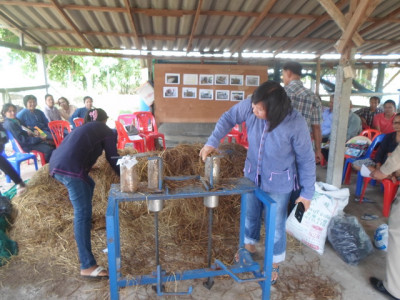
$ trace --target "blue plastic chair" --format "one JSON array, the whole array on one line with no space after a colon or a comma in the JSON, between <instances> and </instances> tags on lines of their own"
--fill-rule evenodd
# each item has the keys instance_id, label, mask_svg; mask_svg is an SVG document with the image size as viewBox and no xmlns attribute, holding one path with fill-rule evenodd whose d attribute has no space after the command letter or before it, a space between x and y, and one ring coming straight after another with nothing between
<instances>
[{"instance_id":1,"label":"blue plastic chair","mask_svg":"<svg viewBox=\"0 0 400 300\"><path fill-rule=\"evenodd\" d=\"M365 154L360 157L354 158L347 158L345 161L342 177L342 184L344 183L346 179L346 184L349 184L350 175L347 175L348 177L349 178L346 178L346 173L349 172L351 175L351 169L348 171L348 168L351 168L351 165L355 160L365 159L370 158L377 145L377 144L381 143L383 139L385 136L385 134L381 134L374 138L374 139L368 148ZM357 186L359 179L361 182L361 186L362 184L362 178L357 178ZM360 190L361 192L361 187Z\"/></svg>"},{"instance_id":2,"label":"blue plastic chair","mask_svg":"<svg viewBox=\"0 0 400 300\"><path fill-rule=\"evenodd\" d=\"M20 169L20 165L23 161L31 159L34 159L35 169L38 170L37 158L36 158L35 154L29 153L25 153L9 131L6 131L10 142L14 151L15 152L11 155L7 156L7 155L4 150L1 155L7 159L14 168L19 175L21 174ZM6 174L6 182L10 184L11 181L10 177Z\"/></svg>"}]
</instances>

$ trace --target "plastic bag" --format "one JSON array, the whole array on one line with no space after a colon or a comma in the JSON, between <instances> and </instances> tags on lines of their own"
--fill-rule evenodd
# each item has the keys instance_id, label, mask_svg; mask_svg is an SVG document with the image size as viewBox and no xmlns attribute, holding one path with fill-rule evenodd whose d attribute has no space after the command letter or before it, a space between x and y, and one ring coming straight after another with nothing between
<instances>
[{"instance_id":1,"label":"plastic bag","mask_svg":"<svg viewBox=\"0 0 400 300\"><path fill-rule=\"evenodd\" d=\"M0 216L10 216L12 212L12 205L10 199L4 196L3 195L2 197L0 193Z\"/></svg>"},{"instance_id":2,"label":"plastic bag","mask_svg":"<svg viewBox=\"0 0 400 300\"><path fill-rule=\"evenodd\" d=\"M374 236L374 244L377 249L387 251L388 241L388 225L386 224L381 224L376 230Z\"/></svg>"},{"instance_id":3,"label":"plastic bag","mask_svg":"<svg viewBox=\"0 0 400 300\"><path fill-rule=\"evenodd\" d=\"M118 160L117 164L120 165L120 184L121 192L128 192L132 193L137 191L139 182L139 177L136 170L135 166L137 162L136 158L128 155L125 156Z\"/></svg>"},{"instance_id":4,"label":"plastic bag","mask_svg":"<svg viewBox=\"0 0 400 300\"><path fill-rule=\"evenodd\" d=\"M295 217L295 208L291 213L286 222L286 231L295 238L322 255L323 253L327 235L327 228L331 218L341 212L348 203L349 193L349 188L338 189L337 187L321 182L317 182L315 185L315 192L309 209L305 212L301 223L299 223Z\"/></svg>"},{"instance_id":5,"label":"plastic bag","mask_svg":"<svg viewBox=\"0 0 400 300\"><path fill-rule=\"evenodd\" d=\"M373 251L373 247L370 238L365 232L361 224L360 224L355 216L341 214L332 218L332 219L328 227L328 239L334 249L345 262L352 265L356 265Z\"/></svg>"}]
</instances>

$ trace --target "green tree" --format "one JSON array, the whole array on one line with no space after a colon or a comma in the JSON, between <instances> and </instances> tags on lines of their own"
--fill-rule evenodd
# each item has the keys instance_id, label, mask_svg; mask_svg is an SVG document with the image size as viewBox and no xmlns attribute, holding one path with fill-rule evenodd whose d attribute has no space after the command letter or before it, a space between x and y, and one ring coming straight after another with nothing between
<instances>
[{"instance_id":1,"label":"green tree","mask_svg":"<svg viewBox=\"0 0 400 300\"><path fill-rule=\"evenodd\" d=\"M89 88L95 88L100 91L104 90L108 91L115 90L122 94L126 94L133 93L135 88L140 84L140 63L138 59L105 58L93 56L53 55L45 55L46 71L50 80L58 82L64 86L68 86L75 85L85 90ZM9 54L12 60L21 62L22 64L24 73L31 77L36 76L37 67L36 56L34 53L13 49ZM0 38L1 40L17 44L19 38L10 31L6 29L0 29ZM84 51L81 49L65 49L72 51Z\"/></svg>"}]
</instances>

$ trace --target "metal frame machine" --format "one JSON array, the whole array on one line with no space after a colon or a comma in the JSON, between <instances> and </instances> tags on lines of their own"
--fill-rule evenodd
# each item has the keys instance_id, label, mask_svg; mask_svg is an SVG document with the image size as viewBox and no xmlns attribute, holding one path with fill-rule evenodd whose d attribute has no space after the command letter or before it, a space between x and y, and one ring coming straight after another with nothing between
<instances>
[{"instance_id":1,"label":"metal frame machine","mask_svg":"<svg viewBox=\"0 0 400 300\"><path fill-rule=\"evenodd\" d=\"M223 188L214 188L223 181L219 178L220 156L207 157L204 177L194 176L162 177L163 164L161 157L148 157L148 189L153 191L147 194L139 193L121 193L119 184L113 184L110 190L106 215L106 223L109 271L110 297L114 300L119 298L119 288L134 285L153 285L158 296L169 295L187 295L192 293L192 287L183 292L165 292L163 286L164 282L207 278L203 285L210 290L214 283L214 276L229 275L238 283L243 283L251 281L258 281L261 287L263 300L269 299L272 264L272 259L275 225L276 203L267 195L246 178L238 178L224 179ZM204 198L204 204L208 209L208 267L201 269L186 270L179 272L168 272L162 269L159 257L158 213L162 211L164 202L187 198ZM138 275L128 279L121 274L121 257L119 219L119 203L128 201L146 201L149 211L154 214L155 241L155 271L147 275ZM212 235L213 209L217 207L219 202L219 196L232 195L241 194L240 226L238 251L239 261L231 266L226 265L217 259L212 263ZM264 205L265 241L264 259L262 265L252 260L250 253L244 247L244 238L246 207L246 200L253 192ZM171 190L163 186L164 180L186 180L195 178L203 183L199 185L189 185ZM241 279L236 275L241 273L248 273L252 274L251 278Z\"/></svg>"}]
</instances>

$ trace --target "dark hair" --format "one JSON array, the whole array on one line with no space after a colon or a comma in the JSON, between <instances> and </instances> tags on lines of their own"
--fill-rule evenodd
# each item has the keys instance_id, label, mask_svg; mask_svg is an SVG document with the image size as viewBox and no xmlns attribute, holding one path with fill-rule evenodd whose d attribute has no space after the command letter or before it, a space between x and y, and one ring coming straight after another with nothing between
<instances>
[{"instance_id":1,"label":"dark hair","mask_svg":"<svg viewBox=\"0 0 400 300\"><path fill-rule=\"evenodd\" d=\"M84 122L87 123L95 121L97 121L101 122L107 120L108 117L106 113L103 109L99 108L95 108L97 109L91 109L87 111L84 118Z\"/></svg>"},{"instance_id":2,"label":"dark hair","mask_svg":"<svg viewBox=\"0 0 400 300\"><path fill-rule=\"evenodd\" d=\"M83 99L84 104L86 100L87 99L91 99L93 101L92 97L88 96L85 96Z\"/></svg>"},{"instance_id":3,"label":"dark hair","mask_svg":"<svg viewBox=\"0 0 400 300\"><path fill-rule=\"evenodd\" d=\"M300 63L293 61L287 61L283 66L283 70L289 70L298 75L301 75L302 71L302 65Z\"/></svg>"},{"instance_id":4,"label":"dark hair","mask_svg":"<svg viewBox=\"0 0 400 300\"><path fill-rule=\"evenodd\" d=\"M50 94L46 94L45 96L45 100L48 99L46 98L51 96L52 97L54 96Z\"/></svg>"},{"instance_id":5,"label":"dark hair","mask_svg":"<svg viewBox=\"0 0 400 300\"><path fill-rule=\"evenodd\" d=\"M291 102L284 89L278 82L270 81L266 81L259 86L254 92L251 98L251 101L254 105L261 102L264 108L267 113L267 118L269 122L269 131L271 131L279 125L289 113L291 113L293 108L292 107Z\"/></svg>"},{"instance_id":6,"label":"dark hair","mask_svg":"<svg viewBox=\"0 0 400 300\"><path fill-rule=\"evenodd\" d=\"M379 105L381 100L380 98L376 96L372 96L372 98L371 96L369 100L376 99L378 102Z\"/></svg>"},{"instance_id":7,"label":"dark hair","mask_svg":"<svg viewBox=\"0 0 400 300\"><path fill-rule=\"evenodd\" d=\"M67 102L68 106L69 105L69 101L64 97L60 97L57 102L58 102L58 105L60 100L65 100L63 101Z\"/></svg>"},{"instance_id":8,"label":"dark hair","mask_svg":"<svg viewBox=\"0 0 400 300\"><path fill-rule=\"evenodd\" d=\"M396 104L394 100L388 99L390 100L386 100L384 103L384 105L388 104L392 104L396 110Z\"/></svg>"},{"instance_id":9,"label":"dark hair","mask_svg":"<svg viewBox=\"0 0 400 300\"><path fill-rule=\"evenodd\" d=\"M5 113L8 111L10 107L14 107L15 109L16 110L17 110L16 106L14 104L10 103L7 103L3 105L1 112L2 116L5 117Z\"/></svg>"},{"instance_id":10,"label":"dark hair","mask_svg":"<svg viewBox=\"0 0 400 300\"><path fill-rule=\"evenodd\" d=\"M23 101L25 107L27 106L27 102L30 100L35 100L33 101L37 102L37 98L33 95L29 94L31 95L28 95L24 96Z\"/></svg>"}]
</instances>

